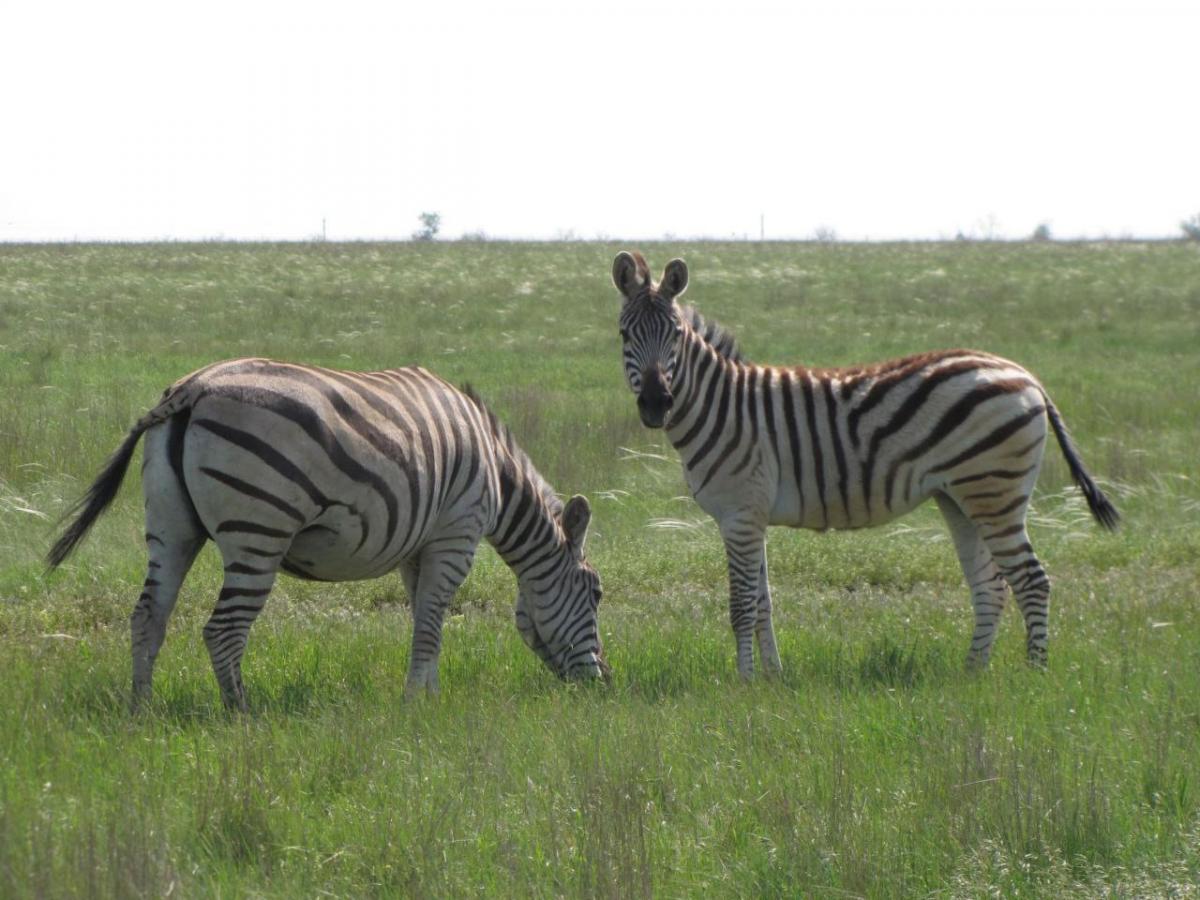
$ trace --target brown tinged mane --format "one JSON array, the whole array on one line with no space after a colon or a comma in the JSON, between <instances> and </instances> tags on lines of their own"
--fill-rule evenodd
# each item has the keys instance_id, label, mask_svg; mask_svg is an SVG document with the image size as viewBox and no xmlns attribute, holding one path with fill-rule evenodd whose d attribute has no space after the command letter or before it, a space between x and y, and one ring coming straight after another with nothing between
<instances>
[{"instance_id":1,"label":"brown tinged mane","mask_svg":"<svg viewBox=\"0 0 1200 900\"><path fill-rule=\"evenodd\" d=\"M726 328L715 321L707 320L693 307L689 305L680 306L682 316L701 337L708 344L722 357L733 362L745 363L749 362L742 353L733 334Z\"/></svg>"},{"instance_id":2,"label":"brown tinged mane","mask_svg":"<svg viewBox=\"0 0 1200 900\"><path fill-rule=\"evenodd\" d=\"M476 406L487 423L490 431L507 453L525 480L536 486L538 493L547 509L556 520L561 520L564 504L552 487L536 468L532 461L516 441L510 429L496 415L471 384L465 383L459 387L461 392Z\"/></svg>"}]
</instances>

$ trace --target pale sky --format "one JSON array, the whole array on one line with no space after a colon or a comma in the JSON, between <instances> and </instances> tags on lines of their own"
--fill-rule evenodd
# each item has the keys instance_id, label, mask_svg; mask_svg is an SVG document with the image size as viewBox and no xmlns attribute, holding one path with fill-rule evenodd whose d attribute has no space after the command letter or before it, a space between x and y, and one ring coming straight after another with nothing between
<instances>
[{"instance_id":1,"label":"pale sky","mask_svg":"<svg viewBox=\"0 0 1200 900\"><path fill-rule=\"evenodd\" d=\"M964 234L1023 237L1045 221L1055 236L1177 236L1179 221L1200 211L1200 0L953 2L758 2L435 2L88 2L5 0L0 20L0 240L303 239L325 232L332 239L408 237L423 210L440 212L446 238L480 230L496 238L758 236L762 216L767 238L808 237L822 227L845 239L938 238Z\"/></svg>"}]
</instances>

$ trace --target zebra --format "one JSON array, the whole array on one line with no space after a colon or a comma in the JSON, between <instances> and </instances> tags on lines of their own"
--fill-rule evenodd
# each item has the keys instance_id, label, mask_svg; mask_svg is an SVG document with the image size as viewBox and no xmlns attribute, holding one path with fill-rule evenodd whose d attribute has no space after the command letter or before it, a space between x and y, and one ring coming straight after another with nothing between
<instances>
[{"instance_id":1,"label":"zebra","mask_svg":"<svg viewBox=\"0 0 1200 900\"><path fill-rule=\"evenodd\" d=\"M375 578L398 569L412 602L413 630L406 693L437 692L441 630L446 607L466 576L481 538L487 538L518 579L515 622L525 642L559 678L609 678L596 622L602 584L583 554L591 512L587 499L578 495L563 503L498 418L468 385L461 390L417 366L371 372L351 372L252 357L209 364L177 381L136 424L68 515L74 517L47 555L51 569L64 561L115 497L139 440L145 438L142 474L149 564L143 589L131 616L133 705L136 709L150 697L153 668L181 585L201 547L211 538L224 562L223 584L203 634L225 707L246 710L241 663L251 625L262 610L279 571L304 579L338 582Z\"/></svg>"},{"instance_id":2,"label":"zebra","mask_svg":"<svg viewBox=\"0 0 1200 900\"><path fill-rule=\"evenodd\" d=\"M1030 543L1024 519L1042 459L1048 420L1074 479L1099 525L1114 531L1120 516L1087 472L1058 411L1037 379L1017 364L988 353L965 350L931 352L868 366L827 369L754 365L743 358L732 334L676 300L689 286L686 263L674 258L656 284L641 253L621 252L614 260L611 278L624 299L618 321L625 375L645 427L662 429L679 454L690 493L718 525L727 555L730 619L736 642L738 673L746 679L754 675L754 641L767 674L781 672L767 574L765 535L769 524L823 530L880 526L933 497L947 523L972 599L975 623L966 664L971 668L986 668L1009 587L1025 620L1027 658L1036 667L1046 666L1049 580Z\"/></svg>"}]
</instances>

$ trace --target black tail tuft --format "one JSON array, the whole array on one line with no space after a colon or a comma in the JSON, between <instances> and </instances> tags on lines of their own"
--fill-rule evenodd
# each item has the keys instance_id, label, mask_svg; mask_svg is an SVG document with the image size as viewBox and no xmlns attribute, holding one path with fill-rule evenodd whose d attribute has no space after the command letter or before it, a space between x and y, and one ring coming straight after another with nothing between
<instances>
[{"instance_id":1,"label":"black tail tuft","mask_svg":"<svg viewBox=\"0 0 1200 900\"><path fill-rule=\"evenodd\" d=\"M63 562L86 535L94 523L116 497L139 439L149 423L138 422L109 459L86 493L65 513L63 518L74 516L73 520L54 544L47 555L47 562L50 568L55 568Z\"/></svg>"},{"instance_id":2,"label":"black tail tuft","mask_svg":"<svg viewBox=\"0 0 1200 900\"><path fill-rule=\"evenodd\" d=\"M1090 510L1098 523L1107 530L1113 531L1117 529L1120 519L1118 511L1103 493L1084 467L1082 462L1058 411L1047 397L1046 402L1048 415L1053 429L1067 463L1073 479L1084 495Z\"/></svg>"}]
</instances>

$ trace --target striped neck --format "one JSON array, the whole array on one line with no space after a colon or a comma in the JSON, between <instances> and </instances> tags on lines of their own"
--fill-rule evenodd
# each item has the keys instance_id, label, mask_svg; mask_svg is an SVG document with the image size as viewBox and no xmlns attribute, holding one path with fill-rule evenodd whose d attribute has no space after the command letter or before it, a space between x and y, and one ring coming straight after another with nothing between
<instances>
[{"instance_id":1,"label":"striped neck","mask_svg":"<svg viewBox=\"0 0 1200 900\"><path fill-rule=\"evenodd\" d=\"M685 305L680 308L682 317L699 335L723 357L735 362L746 362L735 337L730 331L716 321L705 319L693 306Z\"/></svg>"},{"instance_id":2,"label":"striped neck","mask_svg":"<svg viewBox=\"0 0 1200 900\"><path fill-rule=\"evenodd\" d=\"M569 560L570 556L560 522L563 505L520 448L500 447L499 472L500 496L495 530L486 536L499 555L523 583L526 578L544 576L554 564Z\"/></svg>"},{"instance_id":3,"label":"striped neck","mask_svg":"<svg viewBox=\"0 0 1200 900\"><path fill-rule=\"evenodd\" d=\"M464 385L462 391L476 406L492 439L492 451L496 462L499 484L495 525L485 536L505 562L519 577L542 558L543 554L526 552L529 547L546 549L552 545L568 557L565 538L560 524L563 504L547 481L539 473L528 456L515 440L511 432L470 385Z\"/></svg>"},{"instance_id":4,"label":"striped neck","mask_svg":"<svg viewBox=\"0 0 1200 900\"><path fill-rule=\"evenodd\" d=\"M677 447L690 441L705 419L715 397L720 396L720 387L740 365L735 359L727 358L698 331L686 322L672 385L674 403L665 430L670 441Z\"/></svg>"}]
</instances>

